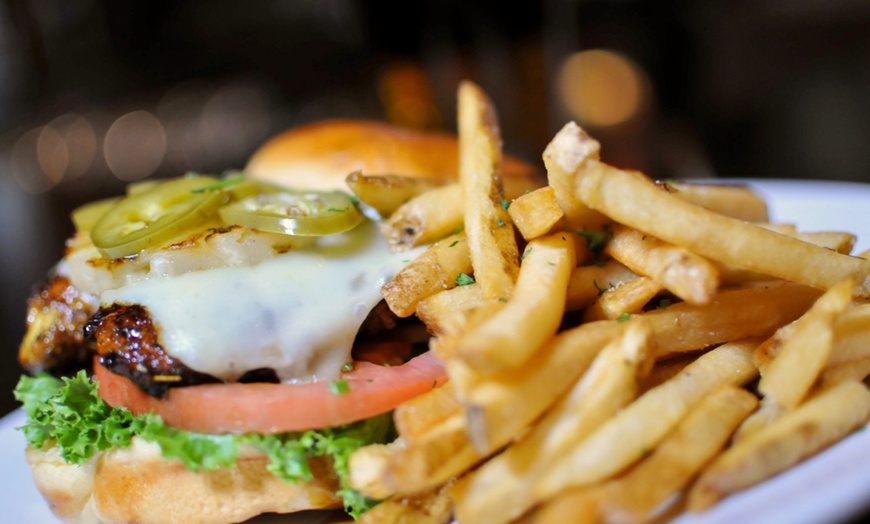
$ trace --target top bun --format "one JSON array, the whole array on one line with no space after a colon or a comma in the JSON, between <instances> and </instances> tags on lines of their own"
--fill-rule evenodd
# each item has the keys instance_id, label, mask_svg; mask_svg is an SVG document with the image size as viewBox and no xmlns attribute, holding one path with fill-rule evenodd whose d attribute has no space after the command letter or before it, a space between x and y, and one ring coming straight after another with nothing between
<instances>
[{"instance_id":1,"label":"top bun","mask_svg":"<svg viewBox=\"0 0 870 524\"><path fill-rule=\"evenodd\" d=\"M297 127L273 137L257 150L250 159L245 169L250 177L313 190L347 189L346 178L351 172L360 171L366 175L396 175L450 179L456 179L458 175L459 154L457 136L444 132L411 130L369 120L342 119L320 122ZM518 193L539 186L531 181L541 175L540 170L513 157L505 156L503 164L504 182L508 193L517 193L516 184L524 187Z\"/></svg>"}]
</instances>

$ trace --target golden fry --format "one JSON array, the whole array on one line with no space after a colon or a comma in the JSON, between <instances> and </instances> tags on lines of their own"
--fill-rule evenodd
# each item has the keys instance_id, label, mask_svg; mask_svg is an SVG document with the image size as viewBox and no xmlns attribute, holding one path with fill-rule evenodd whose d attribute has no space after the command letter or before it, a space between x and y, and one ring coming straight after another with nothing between
<instances>
[{"instance_id":1,"label":"golden fry","mask_svg":"<svg viewBox=\"0 0 870 524\"><path fill-rule=\"evenodd\" d=\"M403 204L380 225L381 232L395 250L405 250L415 246L422 245L441 239L461 229L463 224L463 200L461 187L457 184L451 184L420 194Z\"/></svg>"},{"instance_id":2,"label":"golden fry","mask_svg":"<svg viewBox=\"0 0 870 524\"><path fill-rule=\"evenodd\" d=\"M648 325L642 322L630 322L624 334L607 345L593 362L589 369L560 403L521 440L468 475L458 481L451 492L459 522L492 523L510 522L528 510L539 500L534 497L533 485L559 462L575 442L579 441L634 399L638 376L647 372L651 360L650 333Z\"/></svg>"},{"instance_id":3,"label":"golden fry","mask_svg":"<svg viewBox=\"0 0 870 524\"><path fill-rule=\"evenodd\" d=\"M516 367L529 360L544 343L556 333L563 315L568 281L576 260L573 241L563 232L532 240L528 245L513 294L510 298L505 298L506 304L501 310L474 329L467 331L459 343L459 355L475 369L490 373L506 367Z\"/></svg>"},{"instance_id":4,"label":"golden fry","mask_svg":"<svg viewBox=\"0 0 870 524\"><path fill-rule=\"evenodd\" d=\"M820 393L795 410L784 415L770 425L738 441L715 460L703 473L688 493L688 506L690 510L699 511L709 507L726 496L754 485L794 465L847 435L866 422L870 413L870 392L862 383L849 381L842 383Z\"/></svg>"},{"instance_id":5,"label":"golden fry","mask_svg":"<svg viewBox=\"0 0 870 524\"><path fill-rule=\"evenodd\" d=\"M489 376L466 393L463 400L466 410L469 435L474 446L485 453L496 450L516 438L520 431L541 415L559 397L568 390L604 346L620 333L627 326L614 321L602 321L585 324L562 332L546 345L535 359L525 366Z\"/></svg>"},{"instance_id":6,"label":"golden fry","mask_svg":"<svg viewBox=\"0 0 870 524\"><path fill-rule=\"evenodd\" d=\"M464 201L464 225L468 240L475 280L480 285L485 297L490 300L510 297L519 269L519 255L513 227L508 214L501 202L505 198L501 187L502 165L501 139L494 107L483 91L473 83L466 81L460 85L458 93L458 110L460 165L460 184Z\"/></svg>"},{"instance_id":7,"label":"golden fry","mask_svg":"<svg viewBox=\"0 0 870 524\"><path fill-rule=\"evenodd\" d=\"M574 181L578 171L582 169L585 163L591 159L599 159L600 143L588 136L576 123L570 122L559 131L545 149L543 157L549 183L570 227L583 230L598 230L608 221L606 217L591 209L576 196L574 190Z\"/></svg>"},{"instance_id":8,"label":"golden fry","mask_svg":"<svg viewBox=\"0 0 870 524\"><path fill-rule=\"evenodd\" d=\"M469 284L442 291L422 300L417 304L416 315L427 327L430 333L439 336L445 335L456 336L463 332L468 322L468 313L477 309L487 303L479 286L475 284Z\"/></svg>"},{"instance_id":9,"label":"golden fry","mask_svg":"<svg viewBox=\"0 0 870 524\"><path fill-rule=\"evenodd\" d=\"M636 315L648 319L652 324L660 359L686 352L705 348L712 345L748 337L769 337L778 328L802 315L821 294L818 290L794 284L780 284L761 287L723 291L716 295L709 305L697 306L686 303L662 305L655 309Z\"/></svg>"},{"instance_id":10,"label":"golden fry","mask_svg":"<svg viewBox=\"0 0 870 524\"><path fill-rule=\"evenodd\" d=\"M447 492L450 484L446 484L429 492L409 497L394 497L379 504L362 515L360 519L356 520L356 524L449 524L452 520L452 505Z\"/></svg>"},{"instance_id":11,"label":"golden fry","mask_svg":"<svg viewBox=\"0 0 870 524\"><path fill-rule=\"evenodd\" d=\"M870 260L849 256L718 214L680 200L643 178L592 160L586 162L576 185L577 196L590 207L603 213L619 223L639 230L713 260L734 265L819 289L827 289L846 278L856 282L856 296L870 296Z\"/></svg>"},{"instance_id":12,"label":"golden fry","mask_svg":"<svg viewBox=\"0 0 870 524\"><path fill-rule=\"evenodd\" d=\"M711 300L719 285L718 272L715 266L705 259L683 248L670 245L634 229L615 224L611 229L612 236L605 248L605 252L638 274L647 276L658 282L677 296L690 303L697 304L706 304Z\"/></svg>"},{"instance_id":13,"label":"golden fry","mask_svg":"<svg viewBox=\"0 0 870 524\"><path fill-rule=\"evenodd\" d=\"M660 506L690 483L698 472L725 446L734 430L757 406L758 400L754 395L741 388L733 386L726 386L708 395L695 407L687 415L651 454L624 475L605 484L604 492L601 502L601 511L609 522L639 522L648 521Z\"/></svg>"},{"instance_id":14,"label":"golden fry","mask_svg":"<svg viewBox=\"0 0 870 524\"><path fill-rule=\"evenodd\" d=\"M662 285L649 277L640 277L630 281L618 283L601 294L596 301L585 311L584 321L591 321L605 319L618 319L628 315L638 313L657 295L665 289Z\"/></svg>"},{"instance_id":15,"label":"golden fry","mask_svg":"<svg viewBox=\"0 0 870 524\"><path fill-rule=\"evenodd\" d=\"M754 190L749 185L729 183L668 182L667 186L677 198L705 208L717 213L737 219L749 222L765 222L769 220L768 207L766 201Z\"/></svg>"},{"instance_id":16,"label":"golden fry","mask_svg":"<svg viewBox=\"0 0 870 524\"><path fill-rule=\"evenodd\" d=\"M388 217L402 205L413 198L432 189L443 186L445 182L441 179L395 175L366 175L359 171L355 171L346 177L346 182L351 190L362 202L376 210L383 217Z\"/></svg>"},{"instance_id":17,"label":"golden fry","mask_svg":"<svg viewBox=\"0 0 870 524\"><path fill-rule=\"evenodd\" d=\"M601 264L584 265L575 268L569 281L566 299L566 311L575 311L591 305L607 290L638 278L638 275L617 261L608 260Z\"/></svg>"},{"instance_id":18,"label":"golden fry","mask_svg":"<svg viewBox=\"0 0 870 524\"><path fill-rule=\"evenodd\" d=\"M524 238L528 240L544 235L548 232L563 218L564 214L557 201L552 187L547 186L521 196L512 201L507 209L513 223Z\"/></svg>"},{"instance_id":19,"label":"golden fry","mask_svg":"<svg viewBox=\"0 0 870 524\"><path fill-rule=\"evenodd\" d=\"M411 442L418 438L449 417L460 414L461 406L455 395L453 383L449 381L440 387L432 389L421 395L403 403L394 410L393 417L398 435L407 442Z\"/></svg>"},{"instance_id":20,"label":"golden fry","mask_svg":"<svg viewBox=\"0 0 870 524\"><path fill-rule=\"evenodd\" d=\"M535 495L548 500L566 487L590 485L608 478L634 463L653 449L682 418L693 407L708 393L726 384L741 385L753 379L758 374L750 358L758 340L751 339L722 345L700 357L671 379L648 391L583 440L569 453L561 457L557 464L534 487Z\"/></svg>"},{"instance_id":21,"label":"golden fry","mask_svg":"<svg viewBox=\"0 0 870 524\"><path fill-rule=\"evenodd\" d=\"M456 287L460 274L468 274L472 272L471 261L467 242L464 234L460 233L448 237L434 244L415 259L406 265L402 270L383 286L382 293L391 310L399 317L407 317L415 313L419 302L439 292Z\"/></svg>"}]
</instances>

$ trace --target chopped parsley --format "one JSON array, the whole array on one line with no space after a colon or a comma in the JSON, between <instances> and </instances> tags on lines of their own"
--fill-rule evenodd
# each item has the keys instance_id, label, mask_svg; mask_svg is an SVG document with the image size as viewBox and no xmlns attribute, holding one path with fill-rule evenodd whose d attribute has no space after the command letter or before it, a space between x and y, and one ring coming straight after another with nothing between
<instances>
[{"instance_id":1,"label":"chopped parsley","mask_svg":"<svg viewBox=\"0 0 870 524\"><path fill-rule=\"evenodd\" d=\"M459 286L463 286L468 285L475 283L475 281L473 277L463 272L460 272L455 279L455 283Z\"/></svg>"},{"instance_id":2,"label":"chopped parsley","mask_svg":"<svg viewBox=\"0 0 870 524\"><path fill-rule=\"evenodd\" d=\"M510 201L506 199L502 199L500 202L501 206L504 210L508 210L508 209L510 206Z\"/></svg>"},{"instance_id":3,"label":"chopped parsley","mask_svg":"<svg viewBox=\"0 0 870 524\"><path fill-rule=\"evenodd\" d=\"M608 240L612 237L612 233L606 225L601 231L591 231L574 229L573 232L586 240L588 249L596 254L600 254L604 248Z\"/></svg>"},{"instance_id":4,"label":"chopped parsley","mask_svg":"<svg viewBox=\"0 0 870 524\"><path fill-rule=\"evenodd\" d=\"M206 185L198 188L192 189L191 192L196 194L219 190L242 182L245 180L245 176L233 176L235 177L230 177L211 184Z\"/></svg>"},{"instance_id":5,"label":"chopped parsley","mask_svg":"<svg viewBox=\"0 0 870 524\"><path fill-rule=\"evenodd\" d=\"M602 287L598 285L597 281L593 280L593 284L598 290L598 296L602 295L609 290L614 289L624 284L624 281L618 281L616 284L610 283L606 287Z\"/></svg>"},{"instance_id":6,"label":"chopped parsley","mask_svg":"<svg viewBox=\"0 0 870 524\"><path fill-rule=\"evenodd\" d=\"M616 318L616 321L621 323L626 321L630 319L630 314L626 312L620 315L620 316Z\"/></svg>"},{"instance_id":7,"label":"chopped parsley","mask_svg":"<svg viewBox=\"0 0 870 524\"><path fill-rule=\"evenodd\" d=\"M497 227L502 227L507 223L501 219L497 219L496 223Z\"/></svg>"},{"instance_id":8,"label":"chopped parsley","mask_svg":"<svg viewBox=\"0 0 870 524\"><path fill-rule=\"evenodd\" d=\"M334 380L329 383L329 388L330 392L337 395L341 395L350 392L350 387L347 381L342 379L337 379L339 380Z\"/></svg>"}]
</instances>

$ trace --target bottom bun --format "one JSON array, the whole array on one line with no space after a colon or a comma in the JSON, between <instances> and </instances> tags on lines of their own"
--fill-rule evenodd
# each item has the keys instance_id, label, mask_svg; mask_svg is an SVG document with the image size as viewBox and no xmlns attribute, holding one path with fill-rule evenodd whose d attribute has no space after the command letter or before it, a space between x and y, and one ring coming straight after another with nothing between
<instances>
[{"instance_id":1,"label":"bottom bun","mask_svg":"<svg viewBox=\"0 0 870 524\"><path fill-rule=\"evenodd\" d=\"M255 451L239 456L237 467L198 473L187 470L180 461L163 459L158 445L135 438L132 447L102 453L81 466L65 463L56 448L39 450L29 446L25 454L37 487L57 517L68 523L186 523L237 523L264 513L289 513L306 510L338 508L342 503L336 495L338 483L328 459L315 459L310 464L314 479L306 482L291 483L278 478L266 469L267 458Z\"/></svg>"}]
</instances>

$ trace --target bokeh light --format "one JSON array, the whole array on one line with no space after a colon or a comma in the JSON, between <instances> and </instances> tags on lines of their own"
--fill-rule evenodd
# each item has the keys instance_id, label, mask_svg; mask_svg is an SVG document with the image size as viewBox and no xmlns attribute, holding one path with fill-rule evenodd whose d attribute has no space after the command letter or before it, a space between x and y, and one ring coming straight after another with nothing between
<instances>
[{"instance_id":1,"label":"bokeh light","mask_svg":"<svg viewBox=\"0 0 870 524\"><path fill-rule=\"evenodd\" d=\"M167 140L166 133L162 124L154 115L147 111L137 110L126 114L118 118L109 128L104 139L104 155L107 166L118 179L125 181L134 181L145 177L156 171L163 161L167 147Z\"/></svg>"},{"instance_id":2,"label":"bokeh light","mask_svg":"<svg viewBox=\"0 0 870 524\"><path fill-rule=\"evenodd\" d=\"M614 51L602 49L595 49L575 53L566 58L561 65L558 78L558 87L561 100L573 118L590 127L605 128L618 126L632 121L643 115L648 107L650 95L650 83L645 72L634 62L627 57Z\"/></svg>"}]
</instances>

